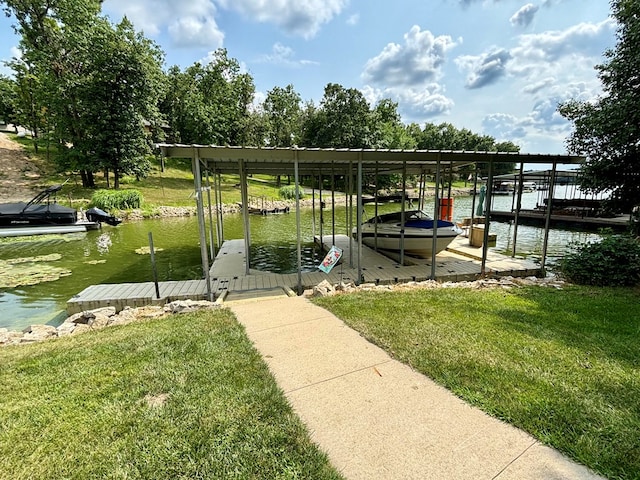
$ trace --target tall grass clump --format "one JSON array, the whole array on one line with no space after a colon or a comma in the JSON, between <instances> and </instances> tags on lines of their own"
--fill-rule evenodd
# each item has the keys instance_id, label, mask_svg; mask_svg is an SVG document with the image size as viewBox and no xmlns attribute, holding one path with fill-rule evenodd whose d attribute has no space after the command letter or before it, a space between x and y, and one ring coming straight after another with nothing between
<instances>
[{"instance_id":1,"label":"tall grass clump","mask_svg":"<svg viewBox=\"0 0 640 480\"><path fill-rule=\"evenodd\" d=\"M280 197L287 200L294 200L296 197L296 189L295 185L289 185L280 188L279 193ZM304 194L300 188L299 191L299 199L304 199Z\"/></svg>"},{"instance_id":2,"label":"tall grass clump","mask_svg":"<svg viewBox=\"0 0 640 480\"><path fill-rule=\"evenodd\" d=\"M126 189L124 190L98 190L92 195L91 205L107 211L114 210L122 210L136 208L141 208L143 201L143 196L139 191L132 189Z\"/></svg>"},{"instance_id":3,"label":"tall grass clump","mask_svg":"<svg viewBox=\"0 0 640 480\"><path fill-rule=\"evenodd\" d=\"M603 286L632 286L640 284L640 242L634 237L624 234L606 234L600 242L573 245L574 250L565 255L559 264L559 270L565 278L573 283L584 285Z\"/></svg>"}]
</instances>

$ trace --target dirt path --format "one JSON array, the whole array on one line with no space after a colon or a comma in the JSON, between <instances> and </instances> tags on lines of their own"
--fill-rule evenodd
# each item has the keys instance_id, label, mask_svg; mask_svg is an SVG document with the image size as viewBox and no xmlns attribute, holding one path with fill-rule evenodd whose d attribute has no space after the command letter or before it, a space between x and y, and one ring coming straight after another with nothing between
<instances>
[{"instance_id":1,"label":"dirt path","mask_svg":"<svg viewBox=\"0 0 640 480\"><path fill-rule=\"evenodd\" d=\"M0 133L0 203L12 201L29 201L40 189L40 171L37 165L31 161L25 153L21 145L13 141L4 133Z\"/></svg>"}]
</instances>

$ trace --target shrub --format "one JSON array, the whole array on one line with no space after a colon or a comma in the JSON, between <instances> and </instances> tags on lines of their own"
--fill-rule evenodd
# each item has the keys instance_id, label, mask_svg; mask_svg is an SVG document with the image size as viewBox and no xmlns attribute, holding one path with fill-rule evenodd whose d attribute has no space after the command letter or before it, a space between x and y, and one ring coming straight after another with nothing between
<instances>
[{"instance_id":1,"label":"shrub","mask_svg":"<svg viewBox=\"0 0 640 480\"><path fill-rule=\"evenodd\" d=\"M573 283L585 285L606 286L632 286L640 284L640 242L632 236L622 234L618 235L606 234L600 242L574 245L574 251L567 253L559 263L559 269L563 276Z\"/></svg>"},{"instance_id":2,"label":"shrub","mask_svg":"<svg viewBox=\"0 0 640 480\"><path fill-rule=\"evenodd\" d=\"M280 197L287 200L295 199L296 193L295 185L290 185L280 188L279 193ZM299 199L300 199L304 198L304 194L300 188L299 190Z\"/></svg>"},{"instance_id":3,"label":"shrub","mask_svg":"<svg viewBox=\"0 0 640 480\"><path fill-rule=\"evenodd\" d=\"M143 196L139 191L132 189L126 189L124 190L98 190L92 195L91 205L107 211L118 209L122 210L125 209L140 208L143 202Z\"/></svg>"}]
</instances>

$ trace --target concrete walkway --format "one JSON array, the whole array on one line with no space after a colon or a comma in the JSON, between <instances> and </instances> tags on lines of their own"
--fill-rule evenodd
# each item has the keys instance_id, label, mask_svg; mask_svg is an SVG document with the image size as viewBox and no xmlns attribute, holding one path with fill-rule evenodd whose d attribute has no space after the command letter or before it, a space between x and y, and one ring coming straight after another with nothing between
<instances>
[{"instance_id":1,"label":"concrete walkway","mask_svg":"<svg viewBox=\"0 0 640 480\"><path fill-rule=\"evenodd\" d=\"M601 478L540 443L527 434L473 408L427 378L388 356L384 351L370 343L332 314L301 297L267 298L226 303L245 327L248 335L264 358L295 411L307 425L313 439L328 455L333 465L348 479L461 479L540 480Z\"/></svg>"}]
</instances>

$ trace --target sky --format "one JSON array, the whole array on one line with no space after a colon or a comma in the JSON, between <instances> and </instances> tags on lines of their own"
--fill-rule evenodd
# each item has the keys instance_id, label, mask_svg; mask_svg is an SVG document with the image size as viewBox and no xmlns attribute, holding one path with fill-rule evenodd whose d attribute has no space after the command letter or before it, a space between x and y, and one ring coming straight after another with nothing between
<instances>
[{"instance_id":1,"label":"sky","mask_svg":"<svg viewBox=\"0 0 640 480\"><path fill-rule=\"evenodd\" d=\"M565 141L572 126L555 111L558 103L569 99L590 100L603 93L594 67L604 61L603 52L615 46L615 27L607 0L343 0L104 0L103 11L115 24L126 15L138 30L157 43L166 54L165 68L175 65L185 68L196 62L206 63L215 50L222 47L254 78L257 103L273 88L292 85L305 101L321 102L326 84L332 83L361 90L372 106L385 97L396 102L404 123L452 123L455 127L493 136L498 141L513 141L526 153L566 154ZM0 20L0 60L8 60L17 53L18 40L11 28L12 20L2 16ZM7 68L0 68L0 73L9 74Z\"/></svg>"}]
</instances>

